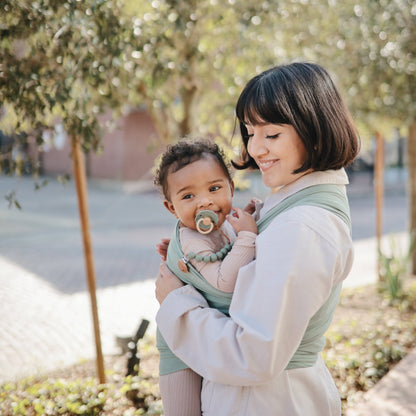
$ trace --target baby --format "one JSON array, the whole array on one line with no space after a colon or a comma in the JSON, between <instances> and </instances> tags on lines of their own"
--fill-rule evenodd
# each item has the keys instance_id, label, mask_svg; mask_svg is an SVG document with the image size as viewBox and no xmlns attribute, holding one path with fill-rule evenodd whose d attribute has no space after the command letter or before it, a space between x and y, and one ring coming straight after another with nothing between
<instances>
[{"instance_id":1,"label":"baby","mask_svg":"<svg viewBox=\"0 0 416 416\"><path fill-rule=\"evenodd\" d=\"M161 188L164 196L164 205L178 220L173 236L169 244L167 255L167 264L172 271L186 283L194 286L204 295L210 305L227 314L239 269L255 259L255 241L257 234L257 226L252 214L254 210L254 199L244 210L232 207L234 185L222 152L216 144L207 140L181 141L169 147L163 155L153 182ZM200 403L201 377L190 369L178 358L174 356L158 331L157 345L160 353L160 377L159 382L162 399L166 416L201 415Z\"/></svg>"}]
</instances>

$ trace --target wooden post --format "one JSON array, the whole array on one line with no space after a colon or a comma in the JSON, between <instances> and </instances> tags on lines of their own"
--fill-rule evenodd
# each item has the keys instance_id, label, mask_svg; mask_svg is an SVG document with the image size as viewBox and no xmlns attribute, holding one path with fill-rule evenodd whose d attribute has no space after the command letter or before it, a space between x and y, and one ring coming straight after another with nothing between
<instances>
[{"instance_id":1,"label":"wooden post","mask_svg":"<svg viewBox=\"0 0 416 416\"><path fill-rule=\"evenodd\" d=\"M91 303L95 339L97 372L100 383L105 384L105 376L103 359L100 334L96 294L95 274L92 251L88 211L87 192L86 177L84 161L84 156L77 138L72 138L72 151L73 167L77 193L79 213L81 225L87 280Z\"/></svg>"},{"instance_id":2,"label":"wooden post","mask_svg":"<svg viewBox=\"0 0 416 416\"><path fill-rule=\"evenodd\" d=\"M384 141L380 133L376 131L376 148L374 168L374 184L375 194L376 216L376 227L377 249L377 271L380 279L380 255L382 231L383 211L384 187Z\"/></svg>"}]
</instances>

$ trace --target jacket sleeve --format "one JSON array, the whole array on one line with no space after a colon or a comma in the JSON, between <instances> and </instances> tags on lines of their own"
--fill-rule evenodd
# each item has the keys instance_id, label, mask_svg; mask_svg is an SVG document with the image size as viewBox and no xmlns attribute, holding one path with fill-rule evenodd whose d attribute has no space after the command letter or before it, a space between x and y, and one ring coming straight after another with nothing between
<instances>
[{"instance_id":1,"label":"jacket sleeve","mask_svg":"<svg viewBox=\"0 0 416 416\"><path fill-rule=\"evenodd\" d=\"M234 385L252 385L264 383L283 371L299 345L309 320L329 296L332 286L343 280L351 268L352 260L352 245L345 226L338 220L333 220L324 236L311 226L314 218L302 220L302 212L295 208L289 212L281 214L257 239L257 259L240 270L228 317L214 309L210 309L201 295L189 285L175 290L163 302L157 316L158 326L173 352L203 377L215 382Z\"/></svg>"}]
</instances>

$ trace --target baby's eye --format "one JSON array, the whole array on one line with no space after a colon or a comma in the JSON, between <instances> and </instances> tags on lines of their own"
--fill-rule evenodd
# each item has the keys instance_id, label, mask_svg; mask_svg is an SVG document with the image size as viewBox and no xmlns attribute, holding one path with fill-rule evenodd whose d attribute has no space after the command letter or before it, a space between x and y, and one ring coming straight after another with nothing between
<instances>
[{"instance_id":1,"label":"baby's eye","mask_svg":"<svg viewBox=\"0 0 416 416\"><path fill-rule=\"evenodd\" d=\"M190 199L194 196L191 194L187 194L182 197L183 200Z\"/></svg>"},{"instance_id":2,"label":"baby's eye","mask_svg":"<svg viewBox=\"0 0 416 416\"><path fill-rule=\"evenodd\" d=\"M220 187L222 186L216 185L214 187L213 185L210 189L210 192L213 192L218 190L222 188Z\"/></svg>"}]
</instances>

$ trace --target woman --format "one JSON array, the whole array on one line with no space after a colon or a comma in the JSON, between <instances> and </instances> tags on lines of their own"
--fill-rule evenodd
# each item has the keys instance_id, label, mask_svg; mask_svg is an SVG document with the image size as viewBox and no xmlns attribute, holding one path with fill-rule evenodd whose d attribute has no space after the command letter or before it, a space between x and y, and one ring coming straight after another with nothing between
<instances>
[{"instance_id":1,"label":"woman","mask_svg":"<svg viewBox=\"0 0 416 416\"><path fill-rule=\"evenodd\" d=\"M182 284L163 264L156 282L156 296L161 305L157 317L158 326L171 350L204 379L201 395L202 413L209 416L229 415L339 416L341 412L340 398L335 385L320 355L325 343L323 335L331 321L343 281L347 276L353 263L353 246L350 233L349 212L345 189L348 179L344 170L356 157L359 147L359 138L349 113L328 73L317 64L295 63L270 69L250 80L238 99L236 110L243 142L242 158L235 167L260 169L263 182L272 192L260 212L259 234L256 240L256 260L240 269L228 316L210 308L202 296L191 286Z\"/></svg>"}]
</instances>

